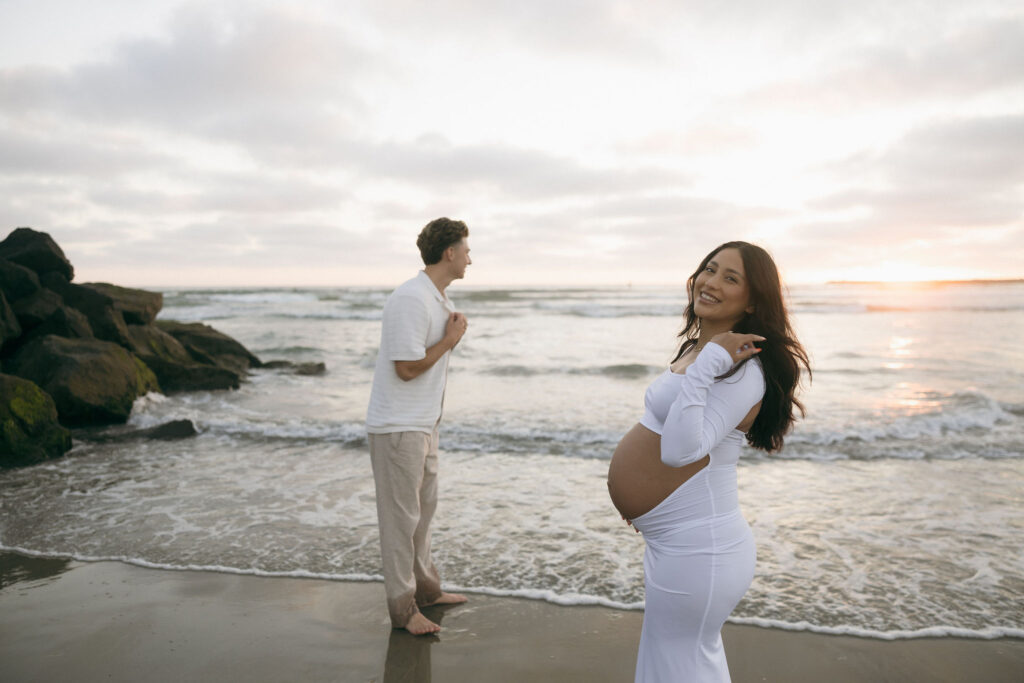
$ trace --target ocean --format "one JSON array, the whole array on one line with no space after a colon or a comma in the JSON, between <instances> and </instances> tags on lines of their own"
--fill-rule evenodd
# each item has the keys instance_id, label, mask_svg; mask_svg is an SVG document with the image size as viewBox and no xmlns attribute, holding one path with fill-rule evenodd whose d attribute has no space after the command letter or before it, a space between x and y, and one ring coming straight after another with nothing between
<instances>
[{"instance_id":1,"label":"ocean","mask_svg":"<svg viewBox=\"0 0 1024 683\"><path fill-rule=\"evenodd\" d=\"M940 635L1024 638L1024 284L1011 284L889 285L840 284L792 287L789 296L796 329L812 357L814 378L802 395L808 410L777 455L746 449L739 465L740 503L758 544L755 581L731 618L732 622L888 639ZM41 556L120 561L151 567L364 581L381 581L373 485L363 425L380 331L380 314L388 288L167 289L161 319L206 322L240 341L264 360L323 361L328 374L312 377L258 369L238 391L146 396L137 401L129 425L75 433L75 447L66 458L0 473L0 548ZM620 437L640 418L645 387L671 360L685 300L683 287L484 288L457 281L448 292L470 325L451 362L441 435L441 501L434 525L434 554L447 588L635 611L643 607L642 538L625 525L609 501L605 481L609 459ZM108 442L97 437L181 418L192 419L201 433L188 440Z\"/></svg>"}]
</instances>

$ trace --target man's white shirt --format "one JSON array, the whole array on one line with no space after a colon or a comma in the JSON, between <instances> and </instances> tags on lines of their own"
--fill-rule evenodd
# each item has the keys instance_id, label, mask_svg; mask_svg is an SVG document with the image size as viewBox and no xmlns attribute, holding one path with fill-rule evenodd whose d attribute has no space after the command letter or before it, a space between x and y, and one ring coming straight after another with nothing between
<instances>
[{"instance_id":1,"label":"man's white shirt","mask_svg":"<svg viewBox=\"0 0 1024 683\"><path fill-rule=\"evenodd\" d=\"M394 361L416 361L425 357L427 349L443 339L450 314L456 310L450 300L439 291L425 271L420 271L417 276L407 281L394 290L387 300L383 312L381 339L367 415L367 432L372 433L386 433L402 431L432 432L441 416L450 351L446 352L432 367L410 381L404 381L396 374Z\"/></svg>"}]
</instances>

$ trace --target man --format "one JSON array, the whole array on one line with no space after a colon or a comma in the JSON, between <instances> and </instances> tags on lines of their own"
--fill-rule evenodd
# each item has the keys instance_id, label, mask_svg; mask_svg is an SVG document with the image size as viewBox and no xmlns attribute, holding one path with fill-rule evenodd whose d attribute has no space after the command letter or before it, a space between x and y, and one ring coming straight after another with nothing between
<instances>
[{"instance_id":1,"label":"man","mask_svg":"<svg viewBox=\"0 0 1024 683\"><path fill-rule=\"evenodd\" d=\"M441 628L418 611L421 606L466 602L466 596L442 592L439 575L430 556L430 523L437 505L438 435L450 353L467 329L466 317L456 311L444 292L452 281L463 278L470 263L467 226L462 222L439 217L425 226L416 240L426 268L392 292L384 306L381 339L367 416L368 439L375 482L381 550L388 608L393 626L417 635L440 632Z\"/></svg>"}]
</instances>

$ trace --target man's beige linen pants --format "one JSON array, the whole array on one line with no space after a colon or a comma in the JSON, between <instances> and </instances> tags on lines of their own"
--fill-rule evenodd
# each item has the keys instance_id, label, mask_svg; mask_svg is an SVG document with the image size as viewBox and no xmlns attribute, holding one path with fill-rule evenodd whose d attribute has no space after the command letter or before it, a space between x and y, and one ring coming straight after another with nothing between
<instances>
[{"instance_id":1,"label":"man's beige linen pants","mask_svg":"<svg viewBox=\"0 0 1024 683\"><path fill-rule=\"evenodd\" d=\"M372 467L375 481L381 552L388 609L394 627L404 627L412 616L418 612L418 605L431 603L441 595L439 574L431 559L429 527L437 505L438 433L436 427L432 434L412 431L368 435Z\"/></svg>"}]
</instances>

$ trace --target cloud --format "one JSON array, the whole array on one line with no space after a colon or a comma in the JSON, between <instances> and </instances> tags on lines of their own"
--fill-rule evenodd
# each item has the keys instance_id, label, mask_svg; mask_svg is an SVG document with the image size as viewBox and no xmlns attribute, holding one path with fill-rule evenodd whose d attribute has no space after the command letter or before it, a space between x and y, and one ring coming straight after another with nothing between
<instances>
[{"instance_id":1,"label":"cloud","mask_svg":"<svg viewBox=\"0 0 1024 683\"><path fill-rule=\"evenodd\" d=\"M187 4L176 14L167 40L145 39L119 43L109 60L80 65L69 70L29 66L3 69L0 73L0 100L8 116L29 116L37 112L58 112L105 125L120 122L203 131L219 126L254 109L300 113L312 106L326 106L345 115L357 111L360 105L353 86L358 79L372 77L382 61L361 47L342 26L274 8L227 14Z\"/></svg>"},{"instance_id":2,"label":"cloud","mask_svg":"<svg viewBox=\"0 0 1024 683\"><path fill-rule=\"evenodd\" d=\"M358 169L380 176L406 180L429 186L466 185L492 189L509 198L529 198L626 192L683 184L686 180L677 173L653 167L627 168L593 168L574 159L536 150L501 144L454 145L437 136L426 136L410 143L351 144L349 148L353 153L346 158L358 165Z\"/></svg>"},{"instance_id":3,"label":"cloud","mask_svg":"<svg viewBox=\"0 0 1024 683\"><path fill-rule=\"evenodd\" d=\"M605 58L617 60L634 60L650 63L664 57L661 49L648 39L647 26L670 11L673 4L665 2L649 2L642 5L616 0L562 0L558 3L516 0L496 0L484 3L467 0L440 0L426 4L415 0L393 0L388 2L366 2L363 9L379 24L398 28L411 35L427 50L456 43L468 50L475 50L483 54L498 51L541 52L563 58Z\"/></svg>"},{"instance_id":4,"label":"cloud","mask_svg":"<svg viewBox=\"0 0 1024 683\"><path fill-rule=\"evenodd\" d=\"M162 32L120 39L101 57L63 68L0 64L0 221L48 230L82 254L83 267L118 269L152 259L169 270L230 264L240 282L245 268L314 267L328 274L335 263L368 269L414 253L409 240L430 217L447 215L469 221L481 265L526 278L504 255L529 255L529 269L598 278L605 272L674 278L712 247L730 238L758 241L823 268L869 257L880 242L896 254L935 253L925 242L981 257L962 241L968 230L986 245L1021 239L1024 121L1018 95L1024 80L1024 23L1019 8L1002 0L974 4L808 1L730 3L602 0L472 2L464 0L331 3L311 0L282 7L233 1L184 5Z\"/></svg>"},{"instance_id":5,"label":"cloud","mask_svg":"<svg viewBox=\"0 0 1024 683\"><path fill-rule=\"evenodd\" d=\"M811 208L834 212L858 211L861 217L838 224L863 230L873 230L880 238L887 231L897 230L907 238L924 238L934 235L933 229L1003 225L1021 220L1021 188L1024 184L1024 115L952 119L914 130L891 147L878 154L860 154L829 169L847 188L810 203Z\"/></svg>"},{"instance_id":6,"label":"cloud","mask_svg":"<svg viewBox=\"0 0 1024 683\"><path fill-rule=\"evenodd\" d=\"M846 44L840 54L824 57L815 65L816 75L775 82L755 89L738 98L738 104L755 108L772 107L837 111L880 107L901 103L960 98L985 92L1004 90L1024 85L1024 21L1018 17L968 21L966 25L932 35L922 44L897 40Z\"/></svg>"},{"instance_id":7,"label":"cloud","mask_svg":"<svg viewBox=\"0 0 1024 683\"><path fill-rule=\"evenodd\" d=\"M96 183L88 198L96 205L115 207L119 210L162 214L217 212L238 216L249 216L253 214L299 214L305 212L335 208L350 195L345 189L303 178L297 178L265 172L206 174L203 184L178 191L133 187L115 183Z\"/></svg>"},{"instance_id":8,"label":"cloud","mask_svg":"<svg viewBox=\"0 0 1024 683\"><path fill-rule=\"evenodd\" d=\"M87 136L78 131L0 130L0 173L7 175L90 176L101 173L108 175L176 166L176 162L170 155L146 148L137 138L119 133L115 130L94 132Z\"/></svg>"},{"instance_id":9,"label":"cloud","mask_svg":"<svg viewBox=\"0 0 1024 683\"><path fill-rule=\"evenodd\" d=\"M718 155L750 148L758 144L760 136L756 129L751 126L714 118L710 118L703 120L697 120L684 130L661 130L650 133L638 138L626 140L616 145L623 154L637 153L647 156L666 156L687 157L711 155Z\"/></svg>"}]
</instances>

